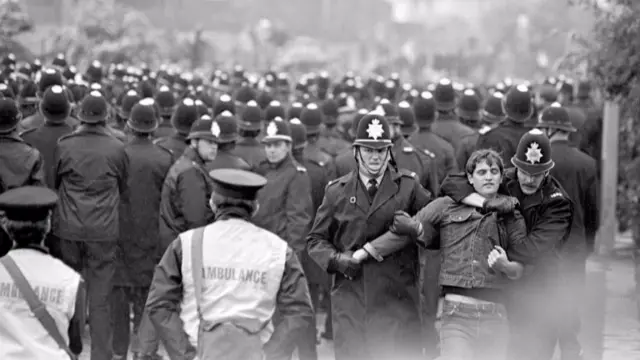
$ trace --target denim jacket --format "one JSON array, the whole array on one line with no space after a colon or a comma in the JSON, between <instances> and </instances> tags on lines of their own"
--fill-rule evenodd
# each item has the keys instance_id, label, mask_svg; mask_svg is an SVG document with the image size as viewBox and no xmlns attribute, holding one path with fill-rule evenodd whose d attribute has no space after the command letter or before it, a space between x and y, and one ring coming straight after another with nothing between
<instances>
[{"instance_id":1,"label":"denim jacket","mask_svg":"<svg viewBox=\"0 0 640 360\"><path fill-rule=\"evenodd\" d=\"M488 255L495 246L500 246L507 251L510 245L520 241L525 241L526 227L523 216L516 210L513 215L499 216L495 213L483 214L473 207L454 202L450 197L440 197L424 208L415 217L422 223L424 231L418 241L429 248L441 248L442 263L440 275L440 284L444 286L452 286L466 288L503 288L509 281L505 275L489 268L487 260Z\"/></svg>"}]
</instances>

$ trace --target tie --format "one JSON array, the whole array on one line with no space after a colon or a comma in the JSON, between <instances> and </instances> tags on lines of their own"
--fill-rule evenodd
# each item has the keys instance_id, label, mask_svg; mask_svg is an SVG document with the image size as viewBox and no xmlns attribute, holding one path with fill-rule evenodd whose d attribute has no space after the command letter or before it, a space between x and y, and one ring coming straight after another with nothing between
<instances>
[{"instance_id":1,"label":"tie","mask_svg":"<svg viewBox=\"0 0 640 360\"><path fill-rule=\"evenodd\" d=\"M377 180L374 178L373 178L368 181L369 186L368 189L368 193L370 197L371 200L373 200L376 194L378 189Z\"/></svg>"}]
</instances>

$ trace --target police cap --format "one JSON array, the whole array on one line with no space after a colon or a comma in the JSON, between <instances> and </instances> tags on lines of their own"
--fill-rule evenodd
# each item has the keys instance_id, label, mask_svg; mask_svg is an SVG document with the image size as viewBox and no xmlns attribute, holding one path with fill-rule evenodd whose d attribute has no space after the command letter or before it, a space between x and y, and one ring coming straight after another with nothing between
<instances>
[{"instance_id":1,"label":"police cap","mask_svg":"<svg viewBox=\"0 0 640 360\"><path fill-rule=\"evenodd\" d=\"M237 169L217 169L211 171L209 174L213 181L213 189L216 194L236 199L245 200L255 200L259 190L266 185L267 179L253 172Z\"/></svg>"},{"instance_id":2,"label":"police cap","mask_svg":"<svg viewBox=\"0 0 640 360\"><path fill-rule=\"evenodd\" d=\"M25 186L12 189L0 194L0 211L3 211L6 218L15 221L39 221L44 220L48 217L50 212L55 206L58 200L57 194L48 188L35 186Z\"/></svg>"}]
</instances>

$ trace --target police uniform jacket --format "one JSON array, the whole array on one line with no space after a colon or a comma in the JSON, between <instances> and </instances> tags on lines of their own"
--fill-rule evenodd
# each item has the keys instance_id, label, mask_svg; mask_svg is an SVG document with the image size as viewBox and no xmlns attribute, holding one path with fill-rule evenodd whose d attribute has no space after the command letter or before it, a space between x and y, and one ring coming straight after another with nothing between
<instances>
[{"instance_id":1,"label":"police uniform jacket","mask_svg":"<svg viewBox=\"0 0 640 360\"><path fill-rule=\"evenodd\" d=\"M514 121L510 119L505 119L500 125L484 134L479 137L476 145L476 149L492 149L498 152L502 157L505 167L512 167L511 158L515 155L519 141L523 135L531 129L523 124Z\"/></svg>"},{"instance_id":2,"label":"police uniform jacket","mask_svg":"<svg viewBox=\"0 0 640 360\"><path fill-rule=\"evenodd\" d=\"M321 150L335 158L337 156L346 150L350 149L351 144L344 139L338 132L335 128L331 129L327 129L323 130L317 141L317 145Z\"/></svg>"},{"instance_id":3,"label":"police uniform jacket","mask_svg":"<svg viewBox=\"0 0 640 360\"><path fill-rule=\"evenodd\" d=\"M574 147L567 141L553 141L551 145L552 155L555 165L550 174L556 179L566 192L573 203L573 221L571 233L563 250L564 258L583 259L594 250L595 237L599 224L599 214L598 193L599 185L597 173L596 162L593 158Z\"/></svg>"},{"instance_id":4,"label":"police uniform jacket","mask_svg":"<svg viewBox=\"0 0 640 360\"><path fill-rule=\"evenodd\" d=\"M294 160L303 166L307 171L310 180L311 190L311 199L312 203L311 212L311 219L314 219L317 210L321 203L324 196L325 188L329 181L329 174L326 168L327 164L321 163L306 157L302 151L293 151ZM306 250L301 253L300 259L306 276L309 283L330 286L329 279L325 271L318 266L309 256Z\"/></svg>"},{"instance_id":5,"label":"police uniform jacket","mask_svg":"<svg viewBox=\"0 0 640 360\"><path fill-rule=\"evenodd\" d=\"M173 162L173 158L170 152L152 143L151 138L135 137L124 147L129 159L127 191L121 203L121 228L116 257L116 270L113 281L115 285L126 286L149 287L155 264L155 257L148 255L158 253L159 241L158 221L162 189L164 180Z\"/></svg>"},{"instance_id":6,"label":"police uniform jacket","mask_svg":"<svg viewBox=\"0 0 640 360\"><path fill-rule=\"evenodd\" d=\"M336 157L335 156L336 177L337 178L344 176L350 173L354 169L357 164L355 160L353 150L349 149L344 151Z\"/></svg>"},{"instance_id":7,"label":"police uniform jacket","mask_svg":"<svg viewBox=\"0 0 640 360\"><path fill-rule=\"evenodd\" d=\"M432 124L431 129L432 132L441 137L450 143L454 149L455 154L461 146L461 140L465 137L473 134L474 130L460 122L454 114L441 114L436 121Z\"/></svg>"},{"instance_id":8,"label":"police uniform jacket","mask_svg":"<svg viewBox=\"0 0 640 360\"><path fill-rule=\"evenodd\" d=\"M168 137L172 135L175 131L175 130L171 123L169 119L161 119L161 120L158 127L154 133L154 137L158 139ZM179 156L181 155L176 155Z\"/></svg>"},{"instance_id":9,"label":"police uniform jacket","mask_svg":"<svg viewBox=\"0 0 640 360\"><path fill-rule=\"evenodd\" d=\"M340 274L335 274L331 296L333 311L335 359L386 359L397 358L410 359L421 354L421 336L417 286L418 272L418 258L416 245L411 244L381 262L371 261L363 262L361 275L351 281ZM391 225L396 210L403 210L413 215L430 201L431 196L418 182L413 174L405 170L398 172L390 168L384 174L374 199L370 199L365 186L360 179L357 169L327 185L324 198L307 239L308 250L312 258L326 271L330 271L330 261L337 253L352 252L360 248L367 242L386 232Z\"/></svg>"},{"instance_id":10,"label":"police uniform jacket","mask_svg":"<svg viewBox=\"0 0 640 360\"><path fill-rule=\"evenodd\" d=\"M193 148L188 147L177 161L171 167L163 183L160 207L159 225L160 237L159 256L173 240L182 232L209 224L213 219L213 213L209 206L209 201L212 191L212 181L207 173L202 159Z\"/></svg>"},{"instance_id":11,"label":"police uniform jacket","mask_svg":"<svg viewBox=\"0 0 640 360\"><path fill-rule=\"evenodd\" d=\"M46 120L43 114L42 115L39 110L38 112L22 120L19 125L22 130L24 131L35 128L38 128L45 124ZM70 116L65 119L65 123L72 128L75 128L81 124L79 120L71 116Z\"/></svg>"},{"instance_id":12,"label":"police uniform jacket","mask_svg":"<svg viewBox=\"0 0 640 360\"><path fill-rule=\"evenodd\" d=\"M173 157L177 159L182 155L184 151L188 146L188 142L185 135L175 132L174 134L165 137L159 138L154 141L155 144L164 148L172 153Z\"/></svg>"},{"instance_id":13,"label":"police uniform jacket","mask_svg":"<svg viewBox=\"0 0 640 360\"><path fill-rule=\"evenodd\" d=\"M209 171L217 169L229 168L234 169L238 169L250 171L253 169L245 160L229 151L224 151L218 150L216 157L213 161L207 162L204 167Z\"/></svg>"},{"instance_id":14,"label":"police uniform jacket","mask_svg":"<svg viewBox=\"0 0 640 360\"><path fill-rule=\"evenodd\" d=\"M120 227L119 220L119 206L122 194L126 191L128 175L128 157L123 143L114 137L108 129L103 126L80 125L76 131L60 138L56 151L56 176L54 185L58 192L59 200L54 216L52 228L54 235L62 239L77 241L116 241L119 236Z\"/></svg>"},{"instance_id":15,"label":"police uniform jacket","mask_svg":"<svg viewBox=\"0 0 640 360\"><path fill-rule=\"evenodd\" d=\"M266 177L268 182L258 193L257 200L259 204L259 208L253 219L255 224L274 233L286 241L297 254L305 250L305 236L310 226L312 220L311 215L312 211L311 186L306 168L297 163L291 156L287 156L283 161L277 164L272 164L265 160L259 166L257 172Z\"/></svg>"},{"instance_id":16,"label":"police uniform jacket","mask_svg":"<svg viewBox=\"0 0 640 360\"><path fill-rule=\"evenodd\" d=\"M257 169L260 164L261 163L266 160L266 155L264 149L264 145L256 138L240 138L237 142L235 147L232 152L235 155L240 157L246 161L253 169Z\"/></svg>"},{"instance_id":17,"label":"police uniform jacket","mask_svg":"<svg viewBox=\"0 0 640 360\"><path fill-rule=\"evenodd\" d=\"M293 251L284 241L274 234L248 222L248 214L218 214L216 221L205 227L203 243L203 278L202 317L212 324L231 323L258 335L263 343L263 349L267 359L287 359L291 356L285 350L294 346L291 335L309 326L313 313L308 286L301 267ZM171 243L157 266L147 301L146 307L171 359L193 359L197 342L199 322L194 294L193 271L191 264L191 244L193 231L187 231ZM271 319L276 309L283 320L273 324Z\"/></svg>"},{"instance_id":18,"label":"police uniform jacket","mask_svg":"<svg viewBox=\"0 0 640 360\"><path fill-rule=\"evenodd\" d=\"M522 193L515 169L508 169L503 176L501 191L508 195L516 197L520 203L520 210L527 226L526 240L519 246L511 247L507 253L509 259L525 265L525 271L523 276L513 287L511 303L514 306L533 306L547 314L558 293L561 275L559 267L561 250L565 243L571 230L573 211L573 204L568 196L557 180L550 176L545 179L536 193L528 196ZM441 190L442 194L450 196L458 202L474 192L474 188L469 184L466 174L452 174L443 182ZM531 315L531 311L514 311L513 316L522 316Z\"/></svg>"},{"instance_id":19,"label":"police uniform jacket","mask_svg":"<svg viewBox=\"0 0 640 360\"><path fill-rule=\"evenodd\" d=\"M406 169L415 172L421 185L435 195L438 191L439 186L438 175L435 159L435 154L425 149L421 151L414 146L405 139L401 137L394 144L392 148L393 155L398 167Z\"/></svg>"},{"instance_id":20,"label":"police uniform jacket","mask_svg":"<svg viewBox=\"0 0 640 360\"><path fill-rule=\"evenodd\" d=\"M309 142L304 149L304 157L311 160L316 163L321 165L326 171L328 180L332 180L338 177L336 171L335 158L330 155L319 148L315 142ZM343 153L350 152L350 149L343 151ZM324 192L324 185L323 190Z\"/></svg>"},{"instance_id":21,"label":"police uniform jacket","mask_svg":"<svg viewBox=\"0 0 640 360\"><path fill-rule=\"evenodd\" d=\"M458 164L458 169L464 170L467 162L471 155L476 149L476 145L478 141L480 134L479 132L474 132L474 134L469 135L461 139L460 146L456 154L456 160Z\"/></svg>"},{"instance_id":22,"label":"police uniform jacket","mask_svg":"<svg viewBox=\"0 0 640 360\"><path fill-rule=\"evenodd\" d=\"M26 143L34 147L42 154L44 162L44 166L45 182L48 187L53 189L54 187L56 171L55 152L57 145L57 143L60 138L73 132L73 128L65 122L63 123L59 123L45 122L42 126L24 131L20 136Z\"/></svg>"},{"instance_id":23,"label":"police uniform jacket","mask_svg":"<svg viewBox=\"0 0 640 360\"><path fill-rule=\"evenodd\" d=\"M0 193L17 187L30 185L39 186L45 186L44 171L44 163L42 155L37 149L26 143L15 133L0 135L0 168Z\"/></svg>"},{"instance_id":24,"label":"police uniform jacket","mask_svg":"<svg viewBox=\"0 0 640 360\"><path fill-rule=\"evenodd\" d=\"M73 353L79 355L82 351L82 331L85 325L85 285L80 275L61 261L49 255L46 248L32 245L13 249L9 254L21 271L54 320L59 331ZM33 314L27 303L22 297L18 288L4 266L0 265L0 344L0 359L53 359L68 360L69 356L49 334Z\"/></svg>"},{"instance_id":25,"label":"police uniform jacket","mask_svg":"<svg viewBox=\"0 0 640 360\"><path fill-rule=\"evenodd\" d=\"M447 174L456 172L458 168L453 147L450 143L427 128L421 128L420 130L409 138L409 142L422 151L426 150L434 154L435 154L436 167L438 171L438 181L439 183L443 181Z\"/></svg>"}]
</instances>

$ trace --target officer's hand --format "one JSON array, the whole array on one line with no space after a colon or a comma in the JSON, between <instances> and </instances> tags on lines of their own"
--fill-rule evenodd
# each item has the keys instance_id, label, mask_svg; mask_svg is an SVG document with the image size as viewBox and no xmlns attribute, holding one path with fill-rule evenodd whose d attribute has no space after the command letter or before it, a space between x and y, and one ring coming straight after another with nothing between
<instances>
[{"instance_id":1,"label":"officer's hand","mask_svg":"<svg viewBox=\"0 0 640 360\"><path fill-rule=\"evenodd\" d=\"M509 196L498 196L490 199L486 199L483 205L483 210L487 212L497 212L500 214L508 214L513 212L519 204L519 202L517 198Z\"/></svg>"},{"instance_id":2,"label":"officer's hand","mask_svg":"<svg viewBox=\"0 0 640 360\"><path fill-rule=\"evenodd\" d=\"M390 231L398 235L405 236L409 236L414 239L418 237L422 231L422 226L419 221L415 220L405 212L399 210L395 212L394 221L391 227L390 226Z\"/></svg>"},{"instance_id":3,"label":"officer's hand","mask_svg":"<svg viewBox=\"0 0 640 360\"><path fill-rule=\"evenodd\" d=\"M340 253L336 255L335 259L337 270L348 278L352 279L356 277L359 273L361 269L360 262L354 258L352 252L346 252L344 253Z\"/></svg>"}]
</instances>

